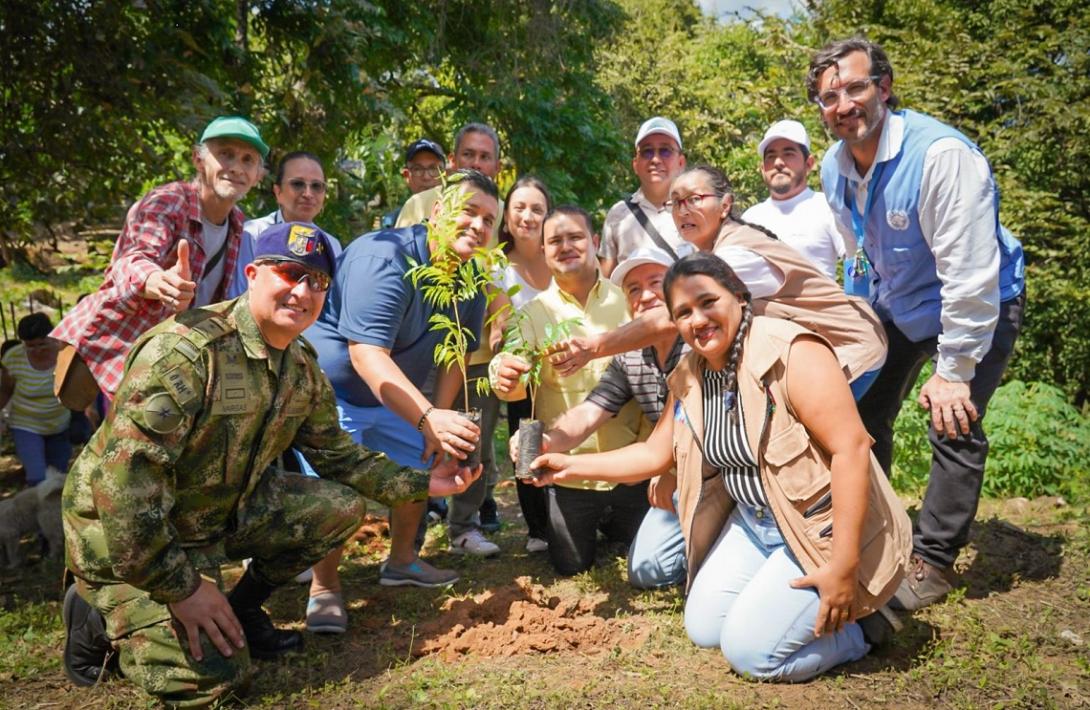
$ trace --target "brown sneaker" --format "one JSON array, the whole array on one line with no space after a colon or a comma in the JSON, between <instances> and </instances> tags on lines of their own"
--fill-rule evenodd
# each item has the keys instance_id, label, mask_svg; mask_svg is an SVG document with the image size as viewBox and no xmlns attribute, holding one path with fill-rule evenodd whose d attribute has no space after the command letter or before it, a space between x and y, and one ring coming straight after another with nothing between
<instances>
[{"instance_id":1,"label":"brown sneaker","mask_svg":"<svg viewBox=\"0 0 1090 710\"><path fill-rule=\"evenodd\" d=\"M913 567L900 585L894 596L889 602L889 607L902 611L916 611L942 600L954 587L957 581L956 575L951 567L941 568L928 563L914 554L911 559Z\"/></svg>"}]
</instances>

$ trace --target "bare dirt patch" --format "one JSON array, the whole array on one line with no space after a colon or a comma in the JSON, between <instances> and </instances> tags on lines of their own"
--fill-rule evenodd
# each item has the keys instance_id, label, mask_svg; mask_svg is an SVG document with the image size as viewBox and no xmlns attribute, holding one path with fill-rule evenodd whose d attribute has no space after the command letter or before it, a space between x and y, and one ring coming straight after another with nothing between
<instances>
[{"instance_id":1,"label":"bare dirt patch","mask_svg":"<svg viewBox=\"0 0 1090 710\"><path fill-rule=\"evenodd\" d=\"M533 584L528 576L519 576L513 583L463 599L451 599L443 604L441 617L421 626L417 631L428 640L413 650L414 657L436 654L447 661L464 656L495 657L575 651L583 653L601 653L617 648L629 649L641 646L650 634L650 626L637 619L603 618L594 612L607 597L603 594L586 595L576 599L563 599L538 584Z\"/></svg>"},{"instance_id":2,"label":"bare dirt patch","mask_svg":"<svg viewBox=\"0 0 1090 710\"><path fill-rule=\"evenodd\" d=\"M349 543L356 545L365 552L369 554L383 554L388 546L389 532L389 522L383 517L367 513L363 519L360 526L350 539Z\"/></svg>"}]
</instances>

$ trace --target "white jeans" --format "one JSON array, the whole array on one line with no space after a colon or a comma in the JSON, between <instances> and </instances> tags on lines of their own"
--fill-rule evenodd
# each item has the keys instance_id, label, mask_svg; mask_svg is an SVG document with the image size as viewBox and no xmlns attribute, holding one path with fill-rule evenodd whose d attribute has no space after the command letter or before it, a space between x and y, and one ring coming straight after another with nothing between
<instances>
[{"instance_id":1,"label":"white jeans","mask_svg":"<svg viewBox=\"0 0 1090 710\"><path fill-rule=\"evenodd\" d=\"M685 626L690 639L699 647L720 648L734 671L757 679L790 682L807 680L845 662L858 660L870 650L857 623L850 623L837 633L814 637L814 626L819 606L819 596L814 588L792 589L789 580L804 576L804 572L787 548L769 511L738 504L697 574L685 606Z\"/></svg>"}]
</instances>

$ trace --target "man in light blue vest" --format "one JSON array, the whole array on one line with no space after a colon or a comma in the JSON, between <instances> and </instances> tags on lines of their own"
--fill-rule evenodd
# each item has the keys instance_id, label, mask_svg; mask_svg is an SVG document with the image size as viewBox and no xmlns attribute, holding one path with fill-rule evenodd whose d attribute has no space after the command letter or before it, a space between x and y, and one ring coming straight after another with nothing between
<instances>
[{"instance_id":1,"label":"man in light blue vest","mask_svg":"<svg viewBox=\"0 0 1090 710\"><path fill-rule=\"evenodd\" d=\"M935 371L922 388L918 402L931 413L932 468L914 536L913 568L891 603L907 610L917 610L942 599L956 584L952 566L965 543L977 509L988 445L980 421L1006 367L1021 325L1024 305L1024 261L1021 245L999 222L999 197L990 166L976 145L962 133L927 116L910 111L896 111L897 99L892 92L893 70L882 48L863 39L850 39L829 44L811 59L806 88L828 129L840 140L826 153L821 169L824 192L841 226L855 236L859 247L845 274L845 290L868 298L883 322L889 341L889 356L878 378L859 404L863 420L876 442L874 450L887 473L891 471L893 426L901 405L928 359L935 361Z\"/></svg>"}]
</instances>

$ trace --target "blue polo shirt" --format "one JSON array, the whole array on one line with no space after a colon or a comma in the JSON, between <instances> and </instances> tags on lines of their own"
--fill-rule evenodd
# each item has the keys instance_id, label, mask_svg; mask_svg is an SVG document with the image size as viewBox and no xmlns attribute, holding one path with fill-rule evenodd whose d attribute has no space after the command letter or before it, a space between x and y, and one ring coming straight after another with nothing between
<instances>
[{"instance_id":1,"label":"blue polo shirt","mask_svg":"<svg viewBox=\"0 0 1090 710\"><path fill-rule=\"evenodd\" d=\"M338 259L335 276L320 317L304 334L319 354L319 364L330 380L338 398L360 408L382 405L352 366L348 352L349 341L388 348L395 363L414 385L420 389L434 366L433 353L443 334L430 330L429 318L438 310L426 302L405 276L410 267L408 259L421 263L430 262L426 226L416 225L405 228L383 230L364 235L351 243ZM459 312L463 325L473 334L469 347L470 351L476 349L485 311L485 298L481 295L460 305Z\"/></svg>"}]
</instances>

